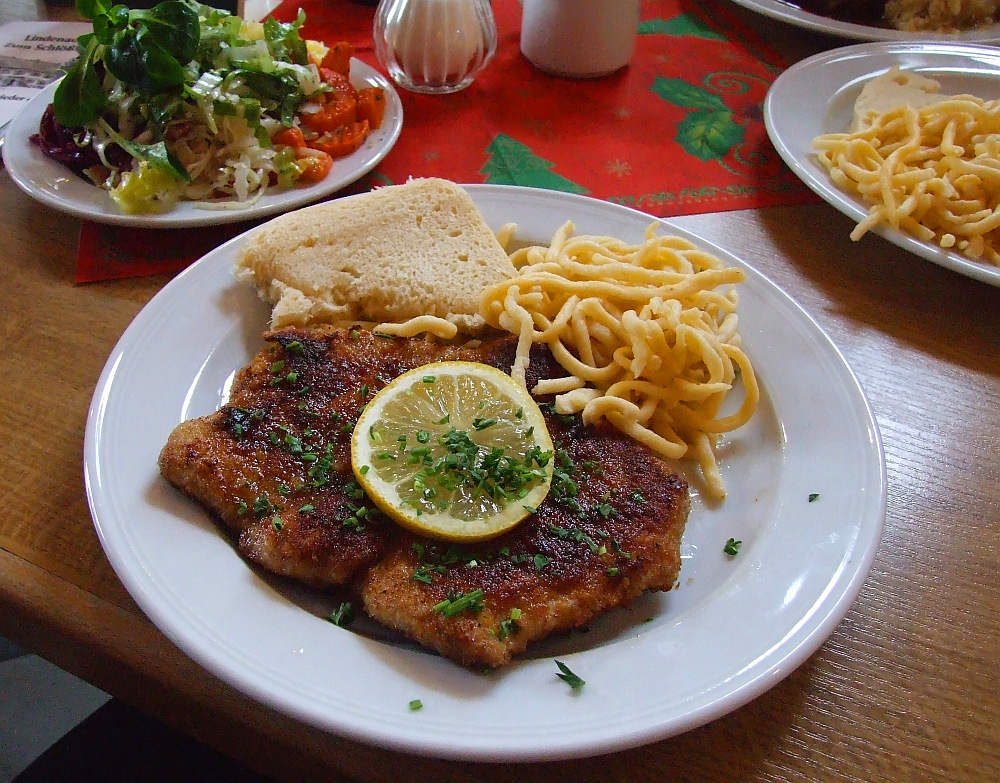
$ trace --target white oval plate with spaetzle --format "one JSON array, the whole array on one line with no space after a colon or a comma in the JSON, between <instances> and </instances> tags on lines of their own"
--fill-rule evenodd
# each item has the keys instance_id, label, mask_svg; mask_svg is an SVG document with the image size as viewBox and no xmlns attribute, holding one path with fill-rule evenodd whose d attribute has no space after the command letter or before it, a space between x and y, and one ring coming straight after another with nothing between
<instances>
[{"instance_id":1,"label":"white oval plate with spaetzle","mask_svg":"<svg viewBox=\"0 0 1000 783\"><path fill-rule=\"evenodd\" d=\"M769 90L764 106L765 125L772 142L785 162L817 195L858 223L868 215L868 206L860 199L839 189L815 156L812 140L819 135L846 131L852 120L855 101L866 83L895 66L937 80L944 94L970 94L987 100L1000 99L1000 49L970 44L885 42L850 46L824 52L799 62L780 75ZM918 256L971 278L1000 287L1000 267L973 260L954 250L948 250L887 226L871 229L873 233Z\"/></svg>"},{"instance_id":2,"label":"white oval plate with spaetzle","mask_svg":"<svg viewBox=\"0 0 1000 783\"><path fill-rule=\"evenodd\" d=\"M215 411L225 400L234 373L260 349L270 313L250 286L236 282L231 273L240 236L207 255L172 280L136 317L112 352L92 399L85 440L85 483L99 537L114 569L143 611L179 648L223 681L289 717L333 733L400 751L449 758L514 762L582 757L635 747L687 731L736 709L778 683L815 651L845 615L865 581L881 538L886 504L885 463L875 419L858 381L835 346L805 312L769 280L731 255L665 220L660 232L677 234L747 272L740 289L740 332L762 388L762 400L751 422L725 438L719 452L729 497L719 505L695 496L682 547L683 565L677 590L649 595L599 618L588 630L539 642L526 656L492 674L473 672L359 621L346 630L324 620L342 598L280 583L249 566L206 514L158 476L157 455L178 422ZM636 211L589 198L530 188L476 185L469 192L493 230L514 221L521 241L546 244L566 219L579 231L641 242L652 217ZM557 659L586 682L575 692L557 676ZM730 537L743 542L735 558L723 552Z\"/></svg>"}]
</instances>

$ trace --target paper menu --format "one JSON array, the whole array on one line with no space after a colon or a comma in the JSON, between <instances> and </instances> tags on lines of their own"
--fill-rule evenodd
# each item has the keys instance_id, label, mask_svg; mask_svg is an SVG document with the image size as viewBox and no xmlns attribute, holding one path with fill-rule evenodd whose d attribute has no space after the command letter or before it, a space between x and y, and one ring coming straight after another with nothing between
<instances>
[{"instance_id":1,"label":"paper menu","mask_svg":"<svg viewBox=\"0 0 1000 783\"><path fill-rule=\"evenodd\" d=\"M92 24L84 22L43 21L39 22L12 22L0 26L0 65L54 72L73 61L77 55L77 37L92 31Z\"/></svg>"},{"instance_id":2,"label":"paper menu","mask_svg":"<svg viewBox=\"0 0 1000 783\"><path fill-rule=\"evenodd\" d=\"M0 25L0 128L10 121L31 98L62 73L62 69L70 64L77 56L76 38L92 30L91 23L63 22L51 21L47 22L16 22Z\"/></svg>"}]
</instances>

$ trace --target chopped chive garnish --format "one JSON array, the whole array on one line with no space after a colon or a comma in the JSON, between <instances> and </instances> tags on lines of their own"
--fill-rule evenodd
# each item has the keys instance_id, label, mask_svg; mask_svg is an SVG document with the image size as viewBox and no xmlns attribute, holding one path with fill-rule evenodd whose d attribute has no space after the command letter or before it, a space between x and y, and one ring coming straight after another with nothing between
<instances>
[{"instance_id":1,"label":"chopped chive garnish","mask_svg":"<svg viewBox=\"0 0 1000 783\"><path fill-rule=\"evenodd\" d=\"M482 600L485 596L483 589L477 589L465 594L457 593L440 602L433 607L433 611L441 614L445 617L452 617L464 611L469 610L476 612L481 611L483 607Z\"/></svg>"},{"instance_id":2,"label":"chopped chive garnish","mask_svg":"<svg viewBox=\"0 0 1000 783\"><path fill-rule=\"evenodd\" d=\"M819 497L819 493L810 493L808 497L808 502L812 502L816 501Z\"/></svg>"},{"instance_id":3,"label":"chopped chive garnish","mask_svg":"<svg viewBox=\"0 0 1000 783\"><path fill-rule=\"evenodd\" d=\"M423 705L421 699L412 699L408 704L409 709L412 711L417 711L422 709Z\"/></svg>"}]
</instances>

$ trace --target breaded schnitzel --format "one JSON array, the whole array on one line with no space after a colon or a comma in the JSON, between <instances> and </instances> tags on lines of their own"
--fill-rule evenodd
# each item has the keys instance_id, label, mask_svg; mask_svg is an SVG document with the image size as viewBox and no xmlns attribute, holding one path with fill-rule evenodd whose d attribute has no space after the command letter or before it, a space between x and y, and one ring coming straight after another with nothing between
<instances>
[{"instance_id":1,"label":"breaded schnitzel","mask_svg":"<svg viewBox=\"0 0 1000 783\"><path fill-rule=\"evenodd\" d=\"M431 362L451 360L478 361L507 370L514 359L516 338L508 335L458 346L422 338L383 339L367 330L318 326L275 330L264 335L269 345L237 374L229 402L218 412L177 426L160 454L161 474L216 515L235 537L240 554L267 570L319 587L349 584L358 591L367 614L465 666L502 666L534 640L585 624L609 608L625 604L646 590L670 590L680 570L679 546L688 510L687 485L648 449L609 426L592 427L548 409L544 412L556 449L556 476L549 497L514 531L466 550L406 533L378 511L354 480L350 462L350 435L360 409L373 394L402 372ZM529 389L540 378L563 373L545 348L534 348L528 375Z\"/></svg>"}]
</instances>

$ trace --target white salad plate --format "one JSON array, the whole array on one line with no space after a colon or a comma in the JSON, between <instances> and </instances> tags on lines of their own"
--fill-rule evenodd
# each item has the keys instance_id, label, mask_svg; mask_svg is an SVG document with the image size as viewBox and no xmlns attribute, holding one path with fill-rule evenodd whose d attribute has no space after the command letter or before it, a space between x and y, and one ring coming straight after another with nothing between
<instances>
[{"instance_id":1,"label":"white salad plate","mask_svg":"<svg viewBox=\"0 0 1000 783\"><path fill-rule=\"evenodd\" d=\"M210 252L166 285L137 316L116 345L98 382L87 420L84 479L99 538L114 569L140 607L173 642L214 675L274 709L329 732L404 752L468 760L523 761L580 757L638 746L692 729L739 707L780 682L816 650L847 612L871 568L882 533L886 504L885 464L877 426L862 389L843 357L816 323L771 281L736 258L665 220L661 231L678 234L747 272L740 294L741 334L762 386L762 404L749 424L726 438L719 452L729 497L719 504L694 495L682 548L683 564L677 590L643 596L629 608L609 612L583 631L543 641L509 666L488 674L470 671L360 620L346 630L324 619L342 598L284 584L248 565L208 515L159 476L156 457L172 429L183 420L212 413L224 403L235 372L260 349L270 311L249 287L232 279L233 261L245 234ZM594 199L530 188L474 185L466 187L491 227L518 223L518 240L544 243L569 218L580 232L605 234L640 242L650 216ZM576 692L557 677L557 659L587 682ZM743 542L737 557L723 553L730 537ZM407 707L416 698L424 705L418 712Z\"/></svg>"},{"instance_id":2,"label":"white salad plate","mask_svg":"<svg viewBox=\"0 0 1000 783\"><path fill-rule=\"evenodd\" d=\"M9 124L3 146L3 160L13 181L30 196L52 208L82 219L113 225L165 229L213 225L258 219L278 214L319 200L356 181L373 169L392 149L402 128L403 112L401 101L388 79L375 69L354 58L351 63L351 80L355 87L376 86L385 90L386 109L382 125L372 133L360 149L348 156L335 160L331 171L322 181L309 185L268 191L256 202L240 207L234 204L208 207L192 202L179 202L172 210L157 214L125 214L113 201L108 192L79 177L60 163L46 156L30 139L38 130L42 115L52 100L57 84L50 85L30 101Z\"/></svg>"},{"instance_id":3,"label":"white salad plate","mask_svg":"<svg viewBox=\"0 0 1000 783\"><path fill-rule=\"evenodd\" d=\"M830 35L861 41L942 41L987 43L1000 40L1000 24L994 24L967 31L953 32L911 32L844 21L808 11L793 3L780 0L731 0L736 4L755 12L788 24Z\"/></svg>"},{"instance_id":4,"label":"white salad plate","mask_svg":"<svg viewBox=\"0 0 1000 783\"><path fill-rule=\"evenodd\" d=\"M824 52L799 62L780 75L771 86L764 103L764 119L769 137L784 161L810 189L841 212L858 222L868 215L868 206L859 198L836 187L815 155L811 140L822 134L847 131L853 119L853 107L865 83L896 66L938 80L945 95L967 93L986 99L1000 99L1000 48L967 44L882 42L848 46ZM879 226L871 231L915 255L967 276L1000 287L1000 267L975 261L953 250L948 250L887 226Z\"/></svg>"}]
</instances>

